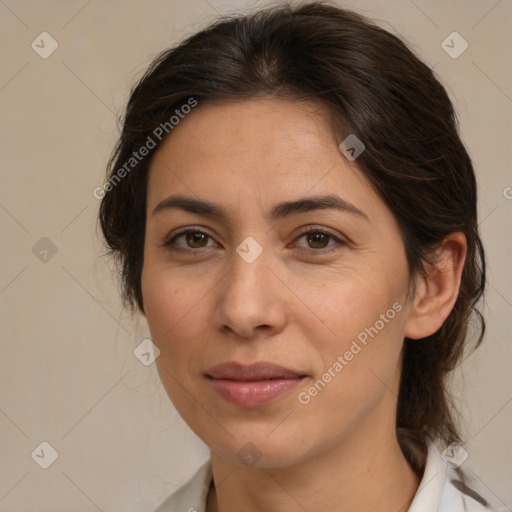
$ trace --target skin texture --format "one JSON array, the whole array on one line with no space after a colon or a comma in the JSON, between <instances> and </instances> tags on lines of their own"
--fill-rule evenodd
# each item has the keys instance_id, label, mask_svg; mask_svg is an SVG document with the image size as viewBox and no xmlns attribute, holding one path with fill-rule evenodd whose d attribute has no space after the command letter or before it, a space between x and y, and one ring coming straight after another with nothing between
<instances>
[{"instance_id":1,"label":"skin texture","mask_svg":"<svg viewBox=\"0 0 512 512\"><path fill-rule=\"evenodd\" d=\"M147 198L147 217L142 286L145 313L153 340L162 352L156 361L160 378L176 409L196 434L210 447L215 484L208 497L208 512L321 510L366 511L407 510L420 482L404 458L395 435L395 416L404 336L417 340L438 330L456 302L466 247L464 235L454 232L439 250L439 269L411 283L400 231L393 215L354 163L343 157L318 105L269 99L199 106L176 126L155 154L150 167ZM206 374L212 366L229 360L247 364L266 360L308 375L298 387L265 406L248 409L229 404L214 391ZM368 220L347 212L327 209L303 212L273 222L266 216L275 203L334 193L364 212ZM402 306L349 362L305 405L298 400L299 393L306 392L349 348L358 335L374 325L395 304ZM164 199L175 194L214 202L226 210L226 220L176 209L153 210ZM250 235L261 245L262 253L249 264L235 250ZM168 246L163 245L180 228L199 228L209 234L205 239L182 236ZM254 466L241 464L239 450L250 450L257 462ZM316 239L304 231L308 225L329 235ZM407 301L408 285L414 286L414 297Z\"/></svg>"}]
</instances>

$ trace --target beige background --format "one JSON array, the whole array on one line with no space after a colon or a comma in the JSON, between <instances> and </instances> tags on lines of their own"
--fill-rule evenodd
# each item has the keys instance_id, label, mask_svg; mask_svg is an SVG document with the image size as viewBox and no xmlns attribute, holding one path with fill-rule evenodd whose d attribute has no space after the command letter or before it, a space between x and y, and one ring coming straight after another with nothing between
<instances>
[{"instance_id":1,"label":"beige background","mask_svg":"<svg viewBox=\"0 0 512 512\"><path fill-rule=\"evenodd\" d=\"M144 367L132 352L148 333L143 320L131 319L123 309L96 231L97 200L92 191L102 183L106 162L118 134L116 117L121 113L131 85L157 53L202 26L218 14L263 4L249 1L205 0L140 1L58 0L48 1L0 0L0 22L3 44L0 72L1 158L0 226L3 246L0 273L0 316L2 324L0 428L2 455L0 474L0 511L149 511L188 478L208 452L181 421L161 387L154 365ZM447 86L459 112L463 137L474 160L479 181L481 227L490 265L489 288L484 308L489 323L485 343L458 374L457 394L464 393L463 411L468 420L464 446L469 453L468 461L486 486L512 508L512 396L511 375L512 282L510 268L512 208L511 144L512 122L512 78L510 64L512 5L510 0L449 1L404 0L382 1L355 0L340 3L375 18L385 27L406 37ZM51 34L60 46L48 59L41 58L30 45L43 30ZM470 45L458 59L450 58L440 44L453 31L459 32ZM58 459L47 469L40 468L30 454L45 440L58 452ZM43 236L51 240L58 252L43 254L46 242L33 248Z\"/></svg>"}]
</instances>

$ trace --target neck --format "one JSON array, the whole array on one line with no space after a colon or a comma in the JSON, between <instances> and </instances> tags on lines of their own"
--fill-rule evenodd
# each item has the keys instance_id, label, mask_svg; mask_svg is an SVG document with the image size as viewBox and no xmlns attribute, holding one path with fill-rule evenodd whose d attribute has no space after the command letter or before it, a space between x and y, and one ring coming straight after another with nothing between
<instances>
[{"instance_id":1,"label":"neck","mask_svg":"<svg viewBox=\"0 0 512 512\"><path fill-rule=\"evenodd\" d=\"M393 428L386 429L387 435L376 435L375 424L361 426L353 433L317 455L283 468L269 468L245 467L229 462L212 452L212 467L216 488L212 488L208 497L207 512L233 512L241 510L245 512L295 512L302 509L314 512L334 509L341 512L367 512L381 511L404 512L408 510L421 480L404 458L394 430L394 421L387 421Z\"/></svg>"}]
</instances>

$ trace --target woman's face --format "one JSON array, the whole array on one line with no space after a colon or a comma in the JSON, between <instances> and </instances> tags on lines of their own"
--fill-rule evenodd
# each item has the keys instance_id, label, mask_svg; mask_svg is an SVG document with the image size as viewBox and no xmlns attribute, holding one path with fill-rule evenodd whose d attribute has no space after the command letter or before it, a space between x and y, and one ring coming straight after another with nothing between
<instances>
[{"instance_id":1,"label":"woman's face","mask_svg":"<svg viewBox=\"0 0 512 512\"><path fill-rule=\"evenodd\" d=\"M404 249L396 220L356 166L341 153L321 111L313 105L266 99L198 107L172 130L153 158L148 179L147 216L142 287L145 312L153 340L162 352L156 361L163 385L179 413L200 438L217 454L230 461L270 467L288 466L334 449L347 439L376 437L394 431L402 345L410 310L406 302L409 278ZM169 200L178 197L209 204L193 209ZM262 362L254 371L243 367Z\"/></svg>"}]
</instances>

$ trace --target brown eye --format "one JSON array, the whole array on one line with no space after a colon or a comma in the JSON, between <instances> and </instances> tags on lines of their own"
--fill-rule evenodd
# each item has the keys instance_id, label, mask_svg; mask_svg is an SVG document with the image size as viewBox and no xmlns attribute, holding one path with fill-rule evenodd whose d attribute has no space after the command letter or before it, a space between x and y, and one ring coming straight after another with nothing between
<instances>
[{"instance_id":1,"label":"brown eye","mask_svg":"<svg viewBox=\"0 0 512 512\"><path fill-rule=\"evenodd\" d=\"M312 248L321 249L326 247L330 237L331 236L327 234L322 232L317 232L313 233L309 233L305 236L309 244L312 244Z\"/></svg>"},{"instance_id":2,"label":"brown eye","mask_svg":"<svg viewBox=\"0 0 512 512\"><path fill-rule=\"evenodd\" d=\"M183 231L173 236L165 242L164 246L171 247L176 246L181 249L199 249L207 247L208 239L212 238L206 233L200 230L196 229L188 229L190 230ZM185 244L177 244L176 242L181 239L185 240Z\"/></svg>"},{"instance_id":3,"label":"brown eye","mask_svg":"<svg viewBox=\"0 0 512 512\"><path fill-rule=\"evenodd\" d=\"M305 237L306 243L306 247L298 245L299 250L304 250L314 255L320 255L336 251L347 244L334 235L321 229L314 227L308 227L304 233L298 237L299 240ZM331 241L335 243L328 243Z\"/></svg>"},{"instance_id":4,"label":"brown eye","mask_svg":"<svg viewBox=\"0 0 512 512\"><path fill-rule=\"evenodd\" d=\"M204 242L207 241L208 236L202 233L198 232L190 232L185 234L185 238L186 242L190 247L195 248L202 247L204 246Z\"/></svg>"}]
</instances>

